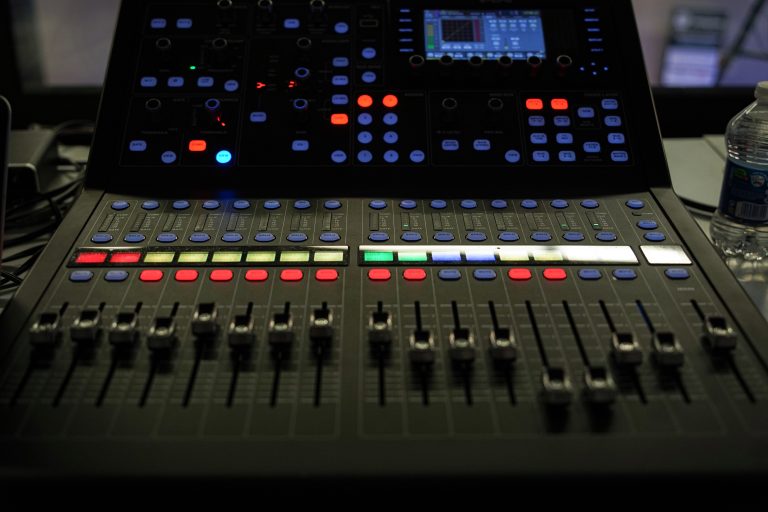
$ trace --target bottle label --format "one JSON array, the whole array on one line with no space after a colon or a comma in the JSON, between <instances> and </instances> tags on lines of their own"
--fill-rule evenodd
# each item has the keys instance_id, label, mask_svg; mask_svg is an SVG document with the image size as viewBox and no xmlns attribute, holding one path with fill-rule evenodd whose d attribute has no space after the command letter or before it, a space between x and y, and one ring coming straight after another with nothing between
<instances>
[{"instance_id":1,"label":"bottle label","mask_svg":"<svg viewBox=\"0 0 768 512\"><path fill-rule=\"evenodd\" d=\"M768 171L752 168L741 163L728 159L726 167L719 208L720 212L735 219L754 224L758 224L768 222Z\"/></svg>"}]
</instances>

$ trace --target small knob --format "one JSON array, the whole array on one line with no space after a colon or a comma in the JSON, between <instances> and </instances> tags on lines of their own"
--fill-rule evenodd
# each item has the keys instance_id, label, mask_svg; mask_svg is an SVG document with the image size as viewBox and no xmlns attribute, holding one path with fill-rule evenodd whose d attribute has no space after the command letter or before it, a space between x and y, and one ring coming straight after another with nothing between
<instances>
[{"instance_id":1,"label":"small knob","mask_svg":"<svg viewBox=\"0 0 768 512\"><path fill-rule=\"evenodd\" d=\"M162 37L164 38L160 38L155 41L155 45L157 49L163 51L170 50L172 46L172 41L168 38Z\"/></svg>"},{"instance_id":2,"label":"small knob","mask_svg":"<svg viewBox=\"0 0 768 512\"><path fill-rule=\"evenodd\" d=\"M446 67L449 67L453 65L454 61L453 57L447 54L445 54L441 56L439 60L440 64Z\"/></svg>"},{"instance_id":3,"label":"small knob","mask_svg":"<svg viewBox=\"0 0 768 512\"><path fill-rule=\"evenodd\" d=\"M556 60L561 69L566 69L572 66L573 62L573 59L568 55L559 55Z\"/></svg>"},{"instance_id":4,"label":"small knob","mask_svg":"<svg viewBox=\"0 0 768 512\"><path fill-rule=\"evenodd\" d=\"M409 65L410 65L412 69L418 69L424 66L425 62L425 58L421 55L416 54L409 57Z\"/></svg>"},{"instance_id":5,"label":"small knob","mask_svg":"<svg viewBox=\"0 0 768 512\"><path fill-rule=\"evenodd\" d=\"M273 0L259 0L257 4L257 6L261 11L269 13L272 13L273 9Z\"/></svg>"},{"instance_id":6,"label":"small knob","mask_svg":"<svg viewBox=\"0 0 768 512\"><path fill-rule=\"evenodd\" d=\"M300 37L299 39L298 37L296 44L299 49L304 50L309 50L312 46L312 40L306 37Z\"/></svg>"},{"instance_id":7,"label":"small knob","mask_svg":"<svg viewBox=\"0 0 768 512\"><path fill-rule=\"evenodd\" d=\"M495 112L497 112L502 111L504 107L504 103L502 99L497 97L493 97L495 98L490 98L487 105L489 109Z\"/></svg>"},{"instance_id":8,"label":"small knob","mask_svg":"<svg viewBox=\"0 0 768 512\"><path fill-rule=\"evenodd\" d=\"M498 62L499 66L503 68L508 68L512 66L513 64L513 59L506 55L502 55L504 56L499 57Z\"/></svg>"},{"instance_id":9,"label":"small knob","mask_svg":"<svg viewBox=\"0 0 768 512\"><path fill-rule=\"evenodd\" d=\"M470 57L469 62L470 66L474 67L478 67L482 66L483 62L483 61L482 57L478 56L474 56Z\"/></svg>"},{"instance_id":10,"label":"small knob","mask_svg":"<svg viewBox=\"0 0 768 512\"><path fill-rule=\"evenodd\" d=\"M533 69L538 69L543 64L543 60L539 56L533 55L529 57L528 56L527 62L529 66Z\"/></svg>"},{"instance_id":11,"label":"small knob","mask_svg":"<svg viewBox=\"0 0 768 512\"><path fill-rule=\"evenodd\" d=\"M323 0L311 0L310 3L310 10L314 13L318 13L324 11L326 6L326 2Z\"/></svg>"}]
</instances>

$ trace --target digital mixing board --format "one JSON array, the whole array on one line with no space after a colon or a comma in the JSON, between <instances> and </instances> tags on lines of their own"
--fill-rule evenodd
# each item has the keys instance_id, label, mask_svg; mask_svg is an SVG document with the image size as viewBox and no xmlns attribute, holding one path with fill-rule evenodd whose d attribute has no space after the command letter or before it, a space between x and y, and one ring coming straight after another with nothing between
<instances>
[{"instance_id":1,"label":"digital mixing board","mask_svg":"<svg viewBox=\"0 0 768 512\"><path fill-rule=\"evenodd\" d=\"M768 472L768 326L672 191L629 0L371 0L129 0L122 5L84 192L0 321L0 472L16 478L193 476L363 478L634 475L763 475Z\"/></svg>"}]
</instances>

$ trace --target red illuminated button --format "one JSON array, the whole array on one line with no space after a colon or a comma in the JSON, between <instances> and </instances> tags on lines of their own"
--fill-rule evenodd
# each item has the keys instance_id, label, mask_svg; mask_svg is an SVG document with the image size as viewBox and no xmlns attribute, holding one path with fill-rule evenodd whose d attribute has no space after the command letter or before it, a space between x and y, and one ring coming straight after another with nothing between
<instances>
[{"instance_id":1,"label":"red illuminated button","mask_svg":"<svg viewBox=\"0 0 768 512\"><path fill-rule=\"evenodd\" d=\"M368 273L369 279L373 281L387 281L391 279L391 272L387 269L371 269Z\"/></svg>"},{"instance_id":2,"label":"red illuminated button","mask_svg":"<svg viewBox=\"0 0 768 512\"><path fill-rule=\"evenodd\" d=\"M230 270L213 270L210 275L210 280L214 282L230 282L233 278L233 272Z\"/></svg>"},{"instance_id":3,"label":"red illuminated button","mask_svg":"<svg viewBox=\"0 0 768 512\"><path fill-rule=\"evenodd\" d=\"M372 106L373 104L373 99L371 96L367 95L360 95L357 101L358 105L362 108L368 108Z\"/></svg>"},{"instance_id":4,"label":"red illuminated button","mask_svg":"<svg viewBox=\"0 0 768 512\"><path fill-rule=\"evenodd\" d=\"M552 281L561 281L566 279L567 277L566 271L563 269L554 268L550 269L546 269L543 274L546 279Z\"/></svg>"},{"instance_id":5,"label":"red illuminated button","mask_svg":"<svg viewBox=\"0 0 768 512\"><path fill-rule=\"evenodd\" d=\"M191 140L188 147L190 152L204 152L207 148L207 144L205 140Z\"/></svg>"},{"instance_id":6,"label":"red illuminated button","mask_svg":"<svg viewBox=\"0 0 768 512\"><path fill-rule=\"evenodd\" d=\"M535 99L527 99L526 102L526 108L529 110L541 110L544 108L543 101L540 99L533 98Z\"/></svg>"},{"instance_id":7,"label":"red illuminated button","mask_svg":"<svg viewBox=\"0 0 768 512\"><path fill-rule=\"evenodd\" d=\"M281 271L280 279L285 282L297 282L302 280L304 276L303 271L296 269L289 269Z\"/></svg>"},{"instance_id":8,"label":"red illuminated button","mask_svg":"<svg viewBox=\"0 0 768 512\"><path fill-rule=\"evenodd\" d=\"M199 276L198 271L194 270L180 270L175 273L175 280L179 282L193 282L197 280Z\"/></svg>"},{"instance_id":9,"label":"red illuminated button","mask_svg":"<svg viewBox=\"0 0 768 512\"><path fill-rule=\"evenodd\" d=\"M333 114L331 117L331 123L334 125L346 125L349 123L349 119L347 114L341 113L336 113L338 114Z\"/></svg>"},{"instance_id":10,"label":"red illuminated button","mask_svg":"<svg viewBox=\"0 0 768 512\"><path fill-rule=\"evenodd\" d=\"M425 271L422 269L406 269L403 274L404 279L408 281L421 281L425 280L427 276Z\"/></svg>"},{"instance_id":11,"label":"red illuminated button","mask_svg":"<svg viewBox=\"0 0 768 512\"><path fill-rule=\"evenodd\" d=\"M315 276L318 281L325 282L330 282L338 280L339 275L338 271L334 269L321 269L317 271Z\"/></svg>"},{"instance_id":12,"label":"red illuminated button","mask_svg":"<svg viewBox=\"0 0 768 512\"><path fill-rule=\"evenodd\" d=\"M530 270L526 269L511 269L508 273L509 278L514 281L526 281L532 279L532 274Z\"/></svg>"},{"instance_id":13,"label":"red illuminated button","mask_svg":"<svg viewBox=\"0 0 768 512\"><path fill-rule=\"evenodd\" d=\"M246 272L245 277L247 281L252 282L262 282L268 280L268 272L265 270L250 270Z\"/></svg>"},{"instance_id":14,"label":"red illuminated button","mask_svg":"<svg viewBox=\"0 0 768 512\"><path fill-rule=\"evenodd\" d=\"M551 106L553 110L567 110L569 107L568 101L565 99L560 98L556 98L551 101Z\"/></svg>"},{"instance_id":15,"label":"red illuminated button","mask_svg":"<svg viewBox=\"0 0 768 512\"><path fill-rule=\"evenodd\" d=\"M393 108L397 106L399 102L397 96L393 95L387 95L383 98L382 102L385 107L389 108Z\"/></svg>"},{"instance_id":16,"label":"red illuminated button","mask_svg":"<svg viewBox=\"0 0 768 512\"><path fill-rule=\"evenodd\" d=\"M87 252L85 253L81 253L76 257L75 262L77 264L101 264L105 263L108 256L107 252Z\"/></svg>"},{"instance_id":17,"label":"red illuminated button","mask_svg":"<svg viewBox=\"0 0 768 512\"><path fill-rule=\"evenodd\" d=\"M164 275L163 271L159 270L143 270L140 275L140 280L143 282L158 282L162 279Z\"/></svg>"},{"instance_id":18,"label":"red illuminated button","mask_svg":"<svg viewBox=\"0 0 768 512\"><path fill-rule=\"evenodd\" d=\"M113 253L110 259L110 263L132 264L137 263L140 261L142 255L138 252L124 252L120 253Z\"/></svg>"}]
</instances>

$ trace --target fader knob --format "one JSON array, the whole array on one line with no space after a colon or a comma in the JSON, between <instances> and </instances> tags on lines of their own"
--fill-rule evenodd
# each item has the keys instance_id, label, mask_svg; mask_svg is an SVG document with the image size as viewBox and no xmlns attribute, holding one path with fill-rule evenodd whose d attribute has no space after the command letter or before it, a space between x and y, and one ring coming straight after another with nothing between
<instances>
[{"instance_id":1,"label":"fader knob","mask_svg":"<svg viewBox=\"0 0 768 512\"><path fill-rule=\"evenodd\" d=\"M652 342L653 352L654 358L658 365L664 367L678 367L683 365L684 361L684 352L682 347L676 339L674 333L668 332L655 332Z\"/></svg>"},{"instance_id":2,"label":"fader knob","mask_svg":"<svg viewBox=\"0 0 768 512\"><path fill-rule=\"evenodd\" d=\"M375 311L369 319L368 328L368 340L372 348L381 349L387 349L391 346L393 339L391 314L381 311Z\"/></svg>"},{"instance_id":3,"label":"fader knob","mask_svg":"<svg viewBox=\"0 0 768 512\"><path fill-rule=\"evenodd\" d=\"M490 343L490 352L491 356L495 361L504 362L510 362L516 360L517 354L517 345L514 336L508 328L499 328L491 331L489 339Z\"/></svg>"},{"instance_id":4,"label":"fader knob","mask_svg":"<svg viewBox=\"0 0 768 512\"><path fill-rule=\"evenodd\" d=\"M218 316L218 310L215 303L204 303L198 305L192 317L191 328L193 335L200 337L210 337L216 335L219 327L217 322Z\"/></svg>"},{"instance_id":5,"label":"fader knob","mask_svg":"<svg viewBox=\"0 0 768 512\"><path fill-rule=\"evenodd\" d=\"M475 360L476 352L474 337L469 329L465 328L454 328L449 335L450 358L455 362L471 362Z\"/></svg>"},{"instance_id":6,"label":"fader knob","mask_svg":"<svg viewBox=\"0 0 768 512\"><path fill-rule=\"evenodd\" d=\"M235 349L242 349L250 347L256 342L256 335L254 329L254 321L252 315L248 314L235 316L229 326L228 341L230 348Z\"/></svg>"},{"instance_id":7,"label":"fader knob","mask_svg":"<svg viewBox=\"0 0 768 512\"><path fill-rule=\"evenodd\" d=\"M108 339L110 344L116 347L130 346L134 344L138 337L138 315L133 311L128 313L119 313L111 325L109 330Z\"/></svg>"},{"instance_id":8,"label":"fader knob","mask_svg":"<svg viewBox=\"0 0 768 512\"><path fill-rule=\"evenodd\" d=\"M616 398L617 392L616 384L607 369L603 367L590 367L585 369L584 378L584 397L587 402L597 405L606 405L614 402Z\"/></svg>"},{"instance_id":9,"label":"fader knob","mask_svg":"<svg viewBox=\"0 0 768 512\"><path fill-rule=\"evenodd\" d=\"M315 310L310 317L310 321L309 336L314 346L321 346L325 349L332 342L334 334L333 319L333 313L325 306L320 309Z\"/></svg>"},{"instance_id":10,"label":"fader knob","mask_svg":"<svg viewBox=\"0 0 768 512\"><path fill-rule=\"evenodd\" d=\"M724 317L718 316L707 316L704 321L704 337L711 349L720 351L733 350L737 344L737 336L735 332Z\"/></svg>"},{"instance_id":11,"label":"fader knob","mask_svg":"<svg viewBox=\"0 0 768 512\"><path fill-rule=\"evenodd\" d=\"M147 334L147 345L150 350L155 351L165 351L170 350L176 345L176 324L173 317L161 317L155 319Z\"/></svg>"},{"instance_id":12,"label":"fader knob","mask_svg":"<svg viewBox=\"0 0 768 512\"><path fill-rule=\"evenodd\" d=\"M51 346L56 344L60 338L61 334L60 321L60 315L57 313L42 313L30 328L29 333L29 340L32 345L37 346Z\"/></svg>"},{"instance_id":13,"label":"fader knob","mask_svg":"<svg viewBox=\"0 0 768 512\"><path fill-rule=\"evenodd\" d=\"M542 396L543 400L547 405L556 406L568 405L572 400L572 386L564 369L559 367L546 367L543 372L541 380L542 384Z\"/></svg>"},{"instance_id":14,"label":"fader knob","mask_svg":"<svg viewBox=\"0 0 768 512\"><path fill-rule=\"evenodd\" d=\"M276 313L273 318L269 323L268 330L268 343L274 350L281 351L289 350L294 341L295 335L293 329L293 322L291 313Z\"/></svg>"},{"instance_id":15,"label":"fader knob","mask_svg":"<svg viewBox=\"0 0 768 512\"><path fill-rule=\"evenodd\" d=\"M624 332L613 332L611 342L614 358L617 363L621 365L638 365L642 363L643 354L640 346L635 337L632 333Z\"/></svg>"},{"instance_id":16,"label":"fader knob","mask_svg":"<svg viewBox=\"0 0 768 512\"><path fill-rule=\"evenodd\" d=\"M101 312L96 309L94 310L84 310L74 321L70 331L70 335L73 342L80 343L96 343L100 330L101 316Z\"/></svg>"},{"instance_id":17,"label":"fader knob","mask_svg":"<svg viewBox=\"0 0 768 512\"><path fill-rule=\"evenodd\" d=\"M429 330L416 330L411 334L409 341L409 356L412 363L417 364L430 364L434 363L435 357L435 349L434 340Z\"/></svg>"}]
</instances>

